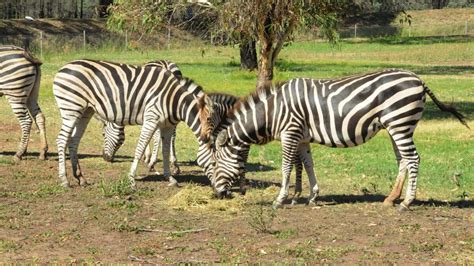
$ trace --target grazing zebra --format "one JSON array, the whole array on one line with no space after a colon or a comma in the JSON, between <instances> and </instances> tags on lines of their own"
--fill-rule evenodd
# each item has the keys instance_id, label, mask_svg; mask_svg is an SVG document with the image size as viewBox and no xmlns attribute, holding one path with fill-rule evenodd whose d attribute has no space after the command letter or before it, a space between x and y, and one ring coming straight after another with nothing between
<instances>
[{"instance_id":1,"label":"grazing zebra","mask_svg":"<svg viewBox=\"0 0 474 266\"><path fill-rule=\"evenodd\" d=\"M45 160L48 147L45 128L45 118L37 102L40 85L41 72L40 67L42 63L25 50L21 48L13 46L0 46L0 96L5 95L11 106L13 111L20 123L22 134L19 147L14 157L15 161L21 160L22 156L26 152L33 120L39 129L42 143L39 158Z\"/></svg>"},{"instance_id":2,"label":"grazing zebra","mask_svg":"<svg viewBox=\"0 0 474 266\"><path fill-rule=\"evenodd\" d=\"M125 138L124 127L111 122L105 122L103 129L104 144L103 155L104 160L112 162L115 154L124 142ZM154 134L154 138L153 151L151 152L150 146L146 149L144 162L147 163L150 171L154 171L154 166L157 161L157 156L161 140L161 134L159 129L157 129ZM175 77L182 78L182 73L176 64L167 60L157 60L146 63L145 66L156 67L160 67L169 71L174 74ZM175 148L176 128L175 126L171 139L170 153L171 171L172 175L177 175L180 171L177 162Z\"/></svg>"},{"instance_id":3,"label":"grazing zebra","mask_svg":"<svg viewBox=\"0 0 474 266\"><path fill-rule=\"evenodd\" d=\"M310 201L316 197L317 184L313 170L313 164L310 154L309 143L313 142L332 147L352 147L365 143L381 129L386 129L391 138L399 167L399 172L394 186L389 196L385 199L384 204L393 205L393 201L400 197L405 177L408 171L408 186L405 199L400 206L400 210L406 210L415 198L419 159L413 139L414 130L422 115L426 93L440 109L451 113L467 126L463 116L453 107L444 105L415 74L402 70L393 69L331 80L293 79L276 89L259 89L234 111L235 119L225 131L220 132L216 140L215 163L213 182L216 193L220 196L226 196L231 184L243 170L243 160L239 155L240 150L247 149L250 144L264 144L276 139L282 142L282 187L273 207L279 207L288 195L288 185L291 169L298 152L308 154L303 162L310 178L311 193Z\"/></svg>"},{"instance_id":4,"label":"grazing zebra","mask_svg":"<svg viewBox=\"0 0 474 266\"><path fill-rule=\"evenodd\" d=\"M59 177L63 186L68 187L69 183L66 177L65 156L66 145L68 144L74 177L78 180L80 185L87 184L79 165L77 154L78 145L91 117L96 113L102 121L112 122L119 125L143 125L129 174L130 186L135 187L134 177L140 160L147 145L156 129L160 128L163 141L163 165L165 178L170 178L169 161L169 145L174 126L180 121L184 121L192 130L196 137L200 137L200 117L207 109L206 104L208 100L201 101L196 95L203 89L188 79L178 79L168 71L155 67L143 67L102 61L88 60L78 60L69 63L62 67L56 75L53 82L53 91L63 122L57 139L59 168Z\"/></svg>"}]
</instances>

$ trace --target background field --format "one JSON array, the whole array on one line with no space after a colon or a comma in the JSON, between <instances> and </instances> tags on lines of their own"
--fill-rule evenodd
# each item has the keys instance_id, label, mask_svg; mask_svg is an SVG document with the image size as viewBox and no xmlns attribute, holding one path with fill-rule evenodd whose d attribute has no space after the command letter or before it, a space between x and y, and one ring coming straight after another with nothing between
<instances>
[{"instance_id":1,"label":"background field","mask_svg":"<svg viewBox=\"0 0 474 266\"><path fill-rule=\"evenodd\" d=\"M210 198L211 190L206 179L194 163L197 145L190 130L184 125L178 126L177 152L182 172L177 178L184 187L169 188L161 175L149 174L142 165L138 174L145 177L138 184L138 192L132 192L121 182L128 172L139 131L139 127L128 127L126 133L127 139L114 164L104 162L101 157L102 138L100 122L92 120L80 146L82 170L92 185L81 189L70 176L73 189L65 190L58 186L55 139L61 123L51 91L53 76L61 66L71 60L85 57L140 65L153 59L170 59L178 64L185 76L192 78L208 92L223 92L243 96L255 89L255 73L238 70L238 48L212 47L194 41L182 47L165 50L121 50L113 48L63 53L44 53L40 104L46 116L50 154L48 162L37 161L39 137L33 133L26 159L15 166L10 160L17 146L19 127L5 99L0 99L0 262L142 262L147 263L196 262L259 262L272 261L289 262L352 263L383 262L388 263L439 262L474 263L474 220L472 198L474 194L474 133L465 128L451 116L441 113L429 99L423 118L416 131L415 139L421 159L417 199L412 212L400 215L395 208L384 208L381 203L393 184L397 169L390 141L384 131L365 145L350 149L334 149L313 145L312 150L321 190L318 206L307 206L303 203L272 212L269 207L277 193L280 179L281 156L279 142L251 148L247 177L253 186L246 196L235 195L233 200L220 201ZM279 82L295 77L329 78L386 68L402 68L416 72L442 101L455 104L468 118L470 126L474 127L474 47L472 36L408 38L387 38L341 42L340 47L332 48L325 43L312 41L297 42L283 50L277 64L275 76ZM305 195L308 191L304 175Z\"/></svg>"}]
</instances>

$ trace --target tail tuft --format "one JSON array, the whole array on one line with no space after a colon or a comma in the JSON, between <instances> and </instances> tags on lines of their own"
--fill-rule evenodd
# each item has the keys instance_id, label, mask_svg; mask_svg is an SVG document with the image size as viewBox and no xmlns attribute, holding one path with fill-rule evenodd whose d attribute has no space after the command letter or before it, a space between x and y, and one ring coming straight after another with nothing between
<instances>
[{"instance_id":1,"label":"tail tuft","mask_svg":"<svg viewBox=\"0 0 474 266\"><path fill-rule=\"evenodd\" d=\"M424 86L424 90L430 97L433 101L438 107L441 110L445 112L449 112L453 114L461 123L469 129L471 129L470 128L465 120L465 116L458 111L455 107L451 105L447 105L438 100L432 91L425 85L422 86Z\"/></svg>"}]
</instances>

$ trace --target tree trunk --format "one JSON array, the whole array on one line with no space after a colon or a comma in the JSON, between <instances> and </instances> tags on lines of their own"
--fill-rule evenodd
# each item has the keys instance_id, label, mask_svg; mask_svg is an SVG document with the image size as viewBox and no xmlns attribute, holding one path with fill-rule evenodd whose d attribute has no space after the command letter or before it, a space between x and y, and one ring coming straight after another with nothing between
<instances>
[{"instance_id":1,"label":"tree trunk","mask_svg":"<svg viewBox=\"0 0 474 266\"><path fill-rule=\"evenodd\" d=\"M271 43L265 42L262 45L260 53L259 64L257 82L257 87L262 86L269 81L273 81L273 65L274 61L272 57L273 53L273 49Z\"/></svg>"},{"instance_id":2,"label":"tree trunk","mask_svg":"<svg viewBox=\"0 0 474 266\"><path fill-rule=\"evenodd\" d=\"M240 59L241 69L248 70L250 71L256 69L258 65L257 61L256 48L256 42L254 41L249 41L249 42L240 46Z\"/></svg>"}]
</instances>

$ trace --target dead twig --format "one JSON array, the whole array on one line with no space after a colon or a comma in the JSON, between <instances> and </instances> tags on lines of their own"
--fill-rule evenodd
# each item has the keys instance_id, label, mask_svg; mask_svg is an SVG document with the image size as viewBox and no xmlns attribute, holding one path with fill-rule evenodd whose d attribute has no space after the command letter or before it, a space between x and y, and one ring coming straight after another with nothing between
<instances>
[{"instance_id":1,"label":"dead twig","mask_svg":"<svg viewBox=\"0 0 474 266\"><path fill-rule=\"evenodd\" d=\"M138 231L149 232L155 232L171 234L177 234L192 233L204 231L209 229L208 228L204 228L192 229L180 231L170 231L158 229L144 228L139 228Z\"/></svg>"}]
</instances>

